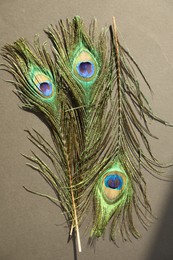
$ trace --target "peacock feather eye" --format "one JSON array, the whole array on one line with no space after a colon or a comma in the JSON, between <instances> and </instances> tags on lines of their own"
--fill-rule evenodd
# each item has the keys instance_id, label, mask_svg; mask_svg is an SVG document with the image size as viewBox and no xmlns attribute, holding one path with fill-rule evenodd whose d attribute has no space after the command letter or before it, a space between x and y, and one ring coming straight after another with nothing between
<instances>
[{"instance_id":1,"label":"peacock feather eye","mask_svg":"<svg viewBox=\"0 0 173 260\"><path fill-rule=\"evenodd\" d=\"M30 80L29 78L30 83L34 86L34 90L35 88L39 94L40 94L44 97L51 97L53 94L53 79L49 72L48 71L44 72L43 72L38 68L33 66L32 68L31 66L29 77L30 75Z\"/></svg>"},{"instance_id":2,"label":"peacock feather eye","mask_svg":"<svg viewBox=\"0 0 173 260\"><path fill-rule=\"evenodd\" d=\"M38 87L41 92L46 96L50 96L52 93L52 86L51 82L47 81L43 82L42 82L38 84Z\"/></svg>"},{"instance_id":3,"label":"peacock feather eye","mask_svg":"<svg viewBox=\"0 0 173 260\"><path fill-rule=\"evenodd\" d=\"M105 199L111 200L115 200L121 194L124 189L126 185L126 179L125 175L121 172L115 171L111 171L113 172L108 172L104 177L102 181L102 183L104 194Z\"/></svg>"},{"instance_id":4,"label":"peacock feather eye","mask_svg":"<svg viewBox=\"0 0 173 260\"><path fill-rule=\"evenodd\" d=\"M98 73L99 69L97 62L93 54L88 51L88 50L84 48L78 52L75 57L73 61L73 72L76 78L85 86L89 86L93 84L97 78Z\"/></svg>"},{"instance_id":5,"label":"peacock feather eye","mask_svg":"<svg viewBox=\"0 0 173 260\"><path fill-rule=\"evenodd\" d=\"M106 176L106 178L104 180L105 185L107 188L120 190L122 188L123 184L123 180L121 176L117 174L113 174Z\"/></svg>"},{"instance_id":6,"label":"peacock feather eye","mask_svg":"<svg viewBox=\"0 0 173 260\"><path fill-rule=\"evenodd\" d=\"M84 78L91 78L89 77L93 76L95 68L93 63L89 61L85 61L83 62L79 62L77 65L77 71L80 76Z\"/></svg>"},{"instance_id":7,"label":"peacock feather eye","mask_svg":"<svg viewBox=\"0 0 173 260\"><path fill-rule=\"evenodd\" d=\"M35 77L34 78L34 82L41 94L47 97L52 95L53 90L51 81L50 81L49 77L41 73L36 73Z\"/></svg>"},{"instance_id":8,"label":"peacock feather eye","mask_svg":"<svg viewBox=\"0 0 173 260\"><path fill-rule=\"evenodd\" d=\"M96 215L94 216L94 220L93 227L91 231L91 237L100 237L104 231L106 226L113 216L115 216L113 223L117 220L116 216L120 216L121 211L123 211L125 205L131 201L133 194L131 183L126 172L124 168L119 160L115 160L114 164L105 172L100 174L100 177L97 182L94 192L94 204ZM111 233L114 231L112 229Z\"/></svg>"}]
</instances>

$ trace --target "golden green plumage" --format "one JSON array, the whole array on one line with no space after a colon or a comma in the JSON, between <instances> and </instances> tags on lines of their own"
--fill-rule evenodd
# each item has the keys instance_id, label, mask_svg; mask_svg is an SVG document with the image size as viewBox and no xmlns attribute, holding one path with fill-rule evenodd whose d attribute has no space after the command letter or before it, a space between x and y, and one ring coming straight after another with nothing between
<instances>
[{"instance_id":1,"label":"golden green plumage","mask_svg":"<svg viewBox=\"0 0 173 260\"><path fill-rule=\"evenodd\" d=\"M46 32L53 45L54 60L46 50L45 45L41 46L36 38L33 49L26 40L20 39L10 45L5 45L2 54L7 63L4 68L9 71L16 80L15 85L18 95L22 102L25 109L41 114L50 128L55 147L51 147L49 143L37 132L29 132L29 137L34 144L49 157L54 167L54 172L36 155L27 158L36 164L34 168L38 170L52 187L56 195L56 199L44 194L35 193L54 201L59 202L69 225L70 235L76 230L79 251L81 251L79 228L85 218L89 208L93 206L93 223L90 235L90 242L104 233L107 224L111 221L110 238L114 241L119 230L124 240L132 235L137 238L139 234L133 224L133 212L134 210L142 223L146 228L147 222L143 211L147 211L151 216L151 208L146 195L146 184L142 173L144 169L153 174L159 174L159 169L169 165L161 165L154 157L151 151L147 136L153 137L147 125L147 118L169 125L168 123L154 115L140 87L134 72L133 66L142 77L146 86L150 87L135 61L119 42L114 18L109 31L106 27L96 36L95 20L93 20L88 31L85 27L81 18L77 16L71 21L59 22L59 27L50 26Z\"/></svg>"}]
</instances>

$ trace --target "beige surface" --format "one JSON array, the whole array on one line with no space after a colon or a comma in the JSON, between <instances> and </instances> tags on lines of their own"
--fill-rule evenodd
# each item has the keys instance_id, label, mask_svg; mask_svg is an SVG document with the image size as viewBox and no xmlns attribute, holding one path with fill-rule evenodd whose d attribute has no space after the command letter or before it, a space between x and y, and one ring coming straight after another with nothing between
<instances>
[{"instance_id":1,"label":"beige surface","mask_svg":"<svg viewBox=\"0 0 173 260\"><path fill-rule=\"evenodd\" d=\"M173 184L159 181L151 176L145 175L148 183L148 192L153 208L153 212L159 217L151 226L148 232L139 227L143 238L137 241L133 239L131 243L120 243L120 249L113 245L105 235L105 240L100 239L96 245L95 251L87 246L86 235L82 229L82 241L83 253L74 258L72 241L67 244L68 231L62 215L58 208L45 199L27 193L22 187L24 185L38 191L51 193L50 189L38 174L24 165L26 161L19 153L29 154L31 149L35 149L27 139L24 129L33 127L41 132L49 140L49 132L40 120L32 114L19 110L20 101L12 92L13 86L3 81L2 79L9 79L9 75L0 72L1 93L0 98L0 163L0 260L59 260L76 259L83 260L87 259L144 260L173 260ZM35 0L26 1L20 0L0 0L0 46L13 41L22 36L32 42L35 34L40 34L42 40L46 39L42 30L51 23L55 23L60 19L71 18L78 13L88 23L92 17L97 17L100 27L112 23L112 15L116 16L119 30L123 39L153 87L154 93L154 98L149 98L155 113L167 120L173 122L173 49L173 0L131 0L83 1L51 0L47 1ZM154 151L160 160L167 161L173 161L173 129L165 128L159 125L151 124L152 131L161 138L158 142L152 141ZM166 173L173 174L173 169L168 169Z\"/></svg>"}]
</instances>

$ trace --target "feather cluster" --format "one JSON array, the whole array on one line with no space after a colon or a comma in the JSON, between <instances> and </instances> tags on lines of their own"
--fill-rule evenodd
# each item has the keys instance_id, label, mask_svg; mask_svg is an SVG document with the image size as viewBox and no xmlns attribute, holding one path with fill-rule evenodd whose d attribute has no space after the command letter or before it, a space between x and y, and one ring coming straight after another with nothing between
<instances>
[{"instance_id":1,"label":"feather cluster","mask_svg":"<svg viewBox=\"0 0 173 260\"><path fill-rule=\"evenodd\" d=\"M146 183L142 173L143 169L152 174L160 174L160 169L169 166L160 164L151 152L148 137L154 137L148 127L147 118L169 126L168 123L154 115L146 99L139 86L136 73L142 77L144 85L151 90L149 85L137 64L129 53L119 42L115 20L110 28L103 28L99 35L96 31L96 20L92 21L87 31L81 18L77 16L65 22L60 21L58 26L51 26L45 31L52 43L53 59L47 51L45 45L40 45L38 37L35 38L33 48L23 37L12 44L4 46L2 54L7 63L4 65L4 69L11 73L16 80L11 82L15 85L17 93L23 104L23 108L41 115L50 129L54 144L54 148L36 131L32 132L28 131L30 140L49 157L54 167L54 172L34 153L32 157L26 156L34 165L28 164L38 171L54 190L56 197L53 198L45 194L35 193L48 198L52 201L59 203L69 226L70 234L76 234L78 243L79 251L81 251L79 228L85 218L89 208L93 206L93 221L90 236L90 243L97 237L102 236L108 223L110 222L110 239L115 242L118 232L122 235L123 240L130 239L132 234L137 239L140 235L135 227L133 219L133 212L135 212L143 226L147 228L148 216L152 216L151 208L146 194Z\"/></svg>"}]
</instances>

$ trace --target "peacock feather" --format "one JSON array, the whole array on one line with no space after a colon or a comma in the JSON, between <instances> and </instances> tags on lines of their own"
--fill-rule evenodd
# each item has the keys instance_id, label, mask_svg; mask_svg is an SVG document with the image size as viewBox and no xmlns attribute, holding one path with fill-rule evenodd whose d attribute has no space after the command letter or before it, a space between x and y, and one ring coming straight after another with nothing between
<instances>
[{"instance_id":1,"label":"peacock feather","mask_svg":"<svg viewBox=\"0 0 173 260\"><path fill-rule=\"evenodd\" d=\"M53 148L35 129L33 132L27 131L30 139L51 161L54 167L53 171L46 165L38 155L26 156L32 163L27 163L39 172L55 192L55 198L45 194L34 192L39 195L43 196L60 205L69 226L69 233L77 235L78 248L81 252L81 245L79 231L80 226L85 219L90 208L93 208L93 219L89 241L93 242L95 238L102 236L108 223L110 222L110 239L115 242L119 232L122 236L123 240L130 239L131 235L138 239L140 235L135 227L132 213L136 213L142 225L147 228L148 218L152 216L152 210L146 194L146 184L142 171L146 171L157 176L161 175L162 169L171 165L161 165L152 153L149 142L148 137L156 138L149 130L147 120L151 119L165 125L171 125L153 114L146 98L140 88L137 73L143 80L143 84L151 90L150 86L137 64L130 54L119 42L115 18L113 18L113 25L108 28L103 28L99 35L96 30L96 20L92 20L88 31L80 17L76 16L70 21L60 21L58 26L51 26L45 31L52 43L53 53L53 59L48 52L45 45L40 45L38 37L35 38L33 48L23 37L12 44L4 46L2 53L3 58L7 61L3 68L13 75L15 81L11 81L15 86L19 97L23 103L23 108L42 116L49 127L54 144Z\"/></svg>"}]
</instances>

